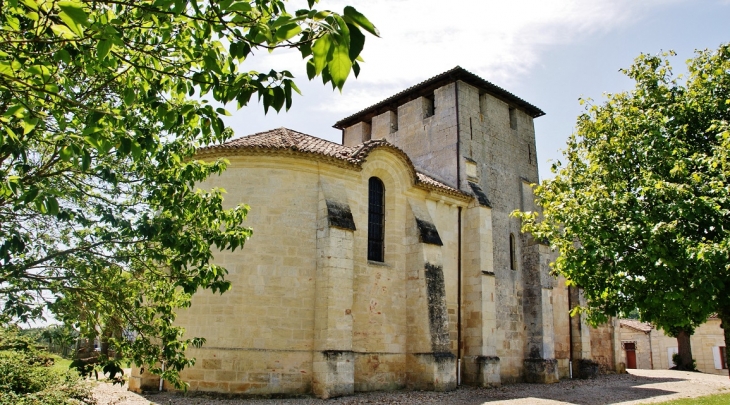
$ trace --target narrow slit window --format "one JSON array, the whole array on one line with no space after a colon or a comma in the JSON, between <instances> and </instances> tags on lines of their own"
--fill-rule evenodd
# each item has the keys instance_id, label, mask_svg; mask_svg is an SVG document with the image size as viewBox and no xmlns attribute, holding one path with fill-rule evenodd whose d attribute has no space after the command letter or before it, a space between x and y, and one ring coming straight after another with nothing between
<instances>
[{"instance_id":1,"label":"narrow slit window","mask_svg":"<svg viewBox=\"0 0 730 405\"><path fill-rule=\"evenodd\" d=\"M384 262L384 233L385 211L384 186L381 180L376 177L369 178L369 199L368 222L368 261Z\"/></svg>"},{"instance_id":2,"label":"narrow slit window","mask_svg":"<svg viewBox=\"0 0 730 405\"><path fill-rule=\"evenodd\" d=\"M434 115L435 113L435 106L434 97L432 96L428 96L423 98L425 99L424 106L424 118L430 117Z\"/></svg>"},{"instance_id":3,"label":"narrow slit window","mask_svg":"<svg viewBox=\"0 0 730 405\"><path fill-rule=\"evenodd\" d=\"M509 237L509 241L510 263L510 269L515 271L517 266L516 263L515 240L514 234L511 233Z\"/></svg>"},{"instance_id":4,"label":"narrow slit window","mask_svg":"<svg viewBox=\"0 0 730 405\"><path fill-rule=\"evenodd\" d=\"M510 128L514 130L518 129L517 128L517 122L516 109L510 106L509 111L509 116Z\"/></svg>"}]
</instances>

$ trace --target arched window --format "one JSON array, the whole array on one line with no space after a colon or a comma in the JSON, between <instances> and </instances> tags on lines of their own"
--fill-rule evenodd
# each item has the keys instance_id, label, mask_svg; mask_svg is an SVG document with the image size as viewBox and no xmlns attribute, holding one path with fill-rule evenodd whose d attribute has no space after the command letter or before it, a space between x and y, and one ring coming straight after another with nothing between
<instances>
[{"instance_id":1,"label":"arched window","mask_svg":"<svg viewBox=\"0 0 730 405\"><path fill-rule=\"evenodd\" d=\"M516 270L517 268L516 260L515 243L515 239L514 234L510 233L509 240L510 263L510 269L512 270Z\"/></svg>"},{"instance_id":2,"label":"arched window","mask_svg":"<svg viewBox=\"0 0 730 405\"><path fill-rule=\"evenodd\" d=\"M380 262L384 262L384 242L385 198L384 194L385 190L382 181L376 177L369 178L369 199L368 222L368 260Z\"/></svg>"}]
</instances>

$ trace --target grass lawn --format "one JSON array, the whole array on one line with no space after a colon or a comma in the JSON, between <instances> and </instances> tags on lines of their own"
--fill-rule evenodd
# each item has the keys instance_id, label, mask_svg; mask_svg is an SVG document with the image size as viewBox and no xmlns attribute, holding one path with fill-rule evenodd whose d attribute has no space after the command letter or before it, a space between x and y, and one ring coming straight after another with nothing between
<instances>
[{"instance_id":1,"label":"grass lawn","mask_svg":"<svg viewBox=\"0 0 730 405\"><path fill-rule=\"evenodd\" d=\"M70 363L71 365L72 360L66 359L60 356L56 355L52 355L50 356L54 358L54 364L52 367L52 369L63 372L68 371L69 367Z\"/></svg>"},{"instance_id":2,"label":"grass lawn","mask_svg":"<svg viewBox=\"0 0 730 405\"><path fill-rule=\"evenodd\" d=\"M730 392L725 394L719 394L701 397L684 399L674 400L666 402L662 402L659 404L666 405L725 405L730 404Z\"/></svg>"}]
</instances>

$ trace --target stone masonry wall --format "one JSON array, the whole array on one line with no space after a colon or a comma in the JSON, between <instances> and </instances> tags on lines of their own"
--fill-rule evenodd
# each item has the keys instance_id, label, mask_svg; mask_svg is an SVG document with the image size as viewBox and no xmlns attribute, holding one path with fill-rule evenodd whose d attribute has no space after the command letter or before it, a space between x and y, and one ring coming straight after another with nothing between
<instances>
[{"instance_id":1,"label":"stone masonry wall","mask_svg":"<svg viewBox=\"0 0 730 405\"><path fill-rule=\"evenodd\" d=\"M715 366L713 352L713 348L717 346L725 346L724 338L719 319L711 319L698 327L690 339L693 357L696 361L698 370L702 372L707 373L727 376L729 370L717 369ZM653 364L655 369L667 369L674 366L668 353L669 348L677 349L677 339L666 335L660 330L653 329L651 333L652 343ZM622 326L621 331L621 339L624 340L625 332L630 329ZM640 368L647 368L642 365Z\"/></svg>"},{"instance_id":2,"label":"stone masonry wall","mask_svg":"<svg viewBox=\"0 0 730 405\"><path fill-rule=\"evenodd\" d=\"M568 290L565 278L560 275L556 280L553 291L553 320L555 339L555 356L558 362L560 378L569 378L570 345L570 335L569 310Z\"/></svg>"},{"instance_id":3,"label":"stone masonry wall","mask_svg":"<svg viewBox=\"0 0 730 405\"><path fill-rule=\"evenodd\" d=\"M407 152L415 167L456 188L456 168L455 164L456 154L456 112L454 100L454 83L435 90L433 98L433 115L428 116L431 100L421 97L399 106L397 112L397 131L391 132L385 135L385 139ZM387 112L372 119L379 124L378 128L383 128L380 122L390 120L392 112ZM385 130L378 130L377 136L383 135Z\"/></svg>"},{"instance_id":4,"label":"stone masonry wall","mask_svg":"<svg viewBox=\"0 0 730 405\"><path fill-rule=\"evenodd\" d=\"M537 182L538 178L536 160L534 154L534 129L531 117L519 109L514 111L517 121L517 129L510 127L510 106L501 100L488 94L480 94L478 89L463 82L457 82L459 98L460 162L462 189L468 189L467 181L476 182L484 192L492 207L493 262L496 286L496 331L497 355L500 359L502 383L522 380L523 361L527 357L523 347L526 340L523 302L524 290L523 270L524 246L521 241L519 220L510 216L511 211L522 208L522 181ZM514 234L516 241L515 254L518 259L514 270L510 267L509 235ZM466 159L476 162L476 178L468 178L466 171Z\"/></svg>"},{"instance_id":5,"label":"stone masonry wall","mask_svg":"<svg viewBox=\"0 0 730 405\"><path fill-rule=\"evenodd\" d=\"M412 188L412 174L402 159L391 151L374 150L360 171L335 167L299 158L271 156L230 157L230 169L201 187L222 186L228 191L225 197L228 207L243 201L252 207L246 224L254 229L254 235L241 251L219 253L216 259L228 269L233 289L222 295L203 293L195 295L192 307L179 313L178 324L186 328L186 336L203 336L208 340L203 348L189 350L198 362L182 374L192 389L244 395L314 393L321 397L344 395L354 391L400 389L409 384L406 365L408 356L418 355L422 372L410 379L424 378L428 389L449 389L455 382L455 368L452 337L455 333L457 253L457 208L466 202ZM437 289L443 293L438 304L424 301L423 312L428 320L429 312L437 309L442 325L438 331L438 356L422 357L434 351L431 329L425 336L409 333L407 320L409 291L406 276L406 237L410 224L406 222L410 198L417 201L444 240L440 253L440 276ZM386 211L385 263L368 262L367 257L367 220L368 180L372 175L380 178L385 185ZM426 339L428 351L408 351L408 335L413 340ZM349 206L352 220L345 214ZM328 215L333 208L338 215Z\"/></svg>"},{"instance_id":6,"label":"stone masonry wall","mask_svg":"<svg viewBox=\"0 0 730 405\"><path fill-rule=\"evenodd\" d=\"M607 323L603 324L591 329L590 338L591 354L592 360L599 364L599 369L601 373L606 373L615 371L615 358L614 349L615 341L614 336L616 320L613 319Z\"/></svg>"}]
</instances>

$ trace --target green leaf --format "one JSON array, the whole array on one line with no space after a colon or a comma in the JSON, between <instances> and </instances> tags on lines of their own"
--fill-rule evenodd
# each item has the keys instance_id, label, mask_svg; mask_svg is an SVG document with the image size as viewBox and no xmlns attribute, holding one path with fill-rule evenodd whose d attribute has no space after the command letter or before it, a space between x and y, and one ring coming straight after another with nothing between
<instances>
[{"instance_id":1,"label":"green leaf","mask_svg":"<svg viewBox=\"0 0 730 405\"><path fill-rule=\"evenodd\" d=\"M287 24L282 26L276 30L276 38L282 41L287 40L299 34L302 30L299 25L295 23L290 23L292 24Z\"/></svg>"},{"instance_id":2,"label":"green leaf","mask_svg":"<svg viewBox=\"0 0 730 405\"><path fill-rule=\"evenodd\" d=\"M238 1L227 7L228 12L229 11L248 12L252 11L251 5L246 1Z\"/></svg>"},{"instance_id":3,"label":"green leaf","mask_svg":"<svg viewBox=\"0 0 730 405\"><path fill-rule=\"evenodd\" d=\"M99 41L97 45L97 59L100 61L104 60L104 59L109 53L112 47L112 41L108 39L104 39L104 40Z\"/></svg>"},{"instance_id":4,"label":"green leaf","mask_svg":"<svg viewBox=\"0 0 730 405\"><path fill-rule=\"evenodd\" d=\"M39 9L36 0L23 0L23 3L30 8L35 11L38 11Z\"/></svg>"},{"instance_id":5,"label":"green leaf","mask_svg":"<svg viewBox=\"0 0 730 405\"><path fill-rule=\"evenodd\" d=\"M324 35L315 41L312 47L312 58L314 63L315 71L315 76L320 74L324 68L327 64L328 59L328 55L333 47L333 43L332 38L330 33Z\"/></svg>"},{"instance_id":6,"label":"green leaf","mask_svg":"<svg viewBox=\"0 0 730 405\"><path fill-rule=\"evenodd\" d=\"M349 51L349 56L353 63L360 54L364 47L365 41L365 37L359 29L354 25L348 24L350 36Z\"/></svg>"},{"instance_id":7,"label":"green leaf","mask_svg":"<svg viewBox=\"0 0 730 405\"><path fill-rule=\"evenodd\" d=\"M10 63L5 61L0 61L0 74L1 74L9 76L13 76L14 74L12 67Z\"/></svg>"},{"instance_id":8,"label":"green leaf","mask_svg":"<svg viewBox=\"0 0 730 405\"><path fill-rule=\"evenodd\" d=\"M352 23L361 27L373 35L378 36L379 38L380 34L378 30L364 15L360 13L354 8L350 6L346 6L344 9L344 15L345 19Z\"/></svg>"},{"instance_id":9,"label":"green leaf","mask_svg":"<svg viewBox=\"0 0 730 405\"><path fill-rule=\"evenodd\" d=\"M57 62L63 62L67 64L70 63L71 58L69 52L64 49L59 49L54 55L53 59Z\"/></svg>"},{"instance_id":10,"label":"green leaf","mask_svg":"<svg viewBox=\"0 0 730 405\"><path fill-rule=\"evenodd\" d=\"M295 81L289 81L291 87L295 92L301 96L302 94L302 93L299 88L298 88L294 82Z\"/></svg>"},{"instance_id":11,"label":"green leaf","mask_svg":"<svg viewBox=\"0 0 730 405\"><path fill-rule=\"evenodd\" d=\"M59 205L57 199L53 196L46 196L45 202L46 212L51 215L57 215L59 211Z\"/></svg>"},{"instance_id":12,"label":"green leaf","mask_svg":"<svg viewBox=\"0 0 730 405\"><path fill-rule=\"evenodd\" d=\"M20 199L26 204L32 202L38 195L40 191L39 189L35 187L31 187L28 191L23 194Z\"/></svg>"},{"instance_id":13,"label":"green leaf","mask_svg":"<svg viewBox=\"0 0 730 405\"><path fill-rule=\"evenodd\" d=\"M76 33L75 35L70 28L65 25L57 24L53 24L52 23L51 28L55 35L64 39L72 39L76 37Z\"/></svg>"},{"instance_id":14,"label":"green leaf","mask_svg":"<svg viewBox=\"0 0 730 405\"><path fill-rule=\"evenodd\" d=\"M134 90L129 88L124 90L123 95L123 99L124 103L126 106L130 106L134 103L136 96Z\"/></svg>"},{"instance_id":15,"label":"green leaf","mask_svg":"<svg viewBox=\"0 0 730 405\"><path fill-rule=\"evenodd\" d=\"M345 41L340 41L336 46L332 55L332 59L327 66L333 83L337 88L341 90L347 78L352 67L352 61L349 55L349 50L346 44L342 43Z\"/></svg>"},{"instance_id":16,"label":"green leaf","mask_svg":"<svg viewBox=\"0 0 730 405\"><path fill-rule=\"evenodd\" d=\"M307 75L310 81L311 80L315 77L316 77L316 69L313 58L311 58L307 61L306 68Z\"/></svg>"},{"instance_id":17,"label":"green leaf","mask_svg":"<svg viewBox=\"0 0 730 405\"><path fill-rule=\"evenodd\" d=\"M23 135L25 135L32 131L36 126L38 124L39 120L38 118L29 118L27 116L23 123Z\"/></svg>"},{"instance_id":18,"label":"green leaf","mask_svg":"<svg viewBox=\"0 0 730 405\"><path fill-rule=\"evenodd\" d=\"M59 14L59 16L69 29L79 37L83 37L84 27L88 25L88 15L84 9L84 4L80 2L67 0L58 2L58 7L62 10Z\"/></svg>"},{"instance_id":19,"label":"green leaf","mask_svg":"<svg viewBox=\"0 0 730 405\"><path fill-rule=\"evenodd\" d=\"M68 146L64 146L59 152L59 156L62 160L66 162L70 161L70 160L73 155L73 149Z\"/></svg>"},{"instance_id":20,"label":"green leaf","mask_svg":"<svg viewBox=\"0 0 730 405\"><path fill-rule=\"evenodd\" d=\"M286 100L286 98L285 91L280 87L275 87L273 92L273 96L272 107L278 112L280 111L284 104Z\"/></svg>"},{"instance_id":21,"label":"green leaf","mask_svg":"<svg viewBox=\"0 0 730 405\"><path fill-rule=\"evenodd\" d=\"M223 74L219 64L214 51L210 50L212 51L207 52L203 57L204 66L208 69L213 71L219 74Z\"/></svg>"}]
</instances>

